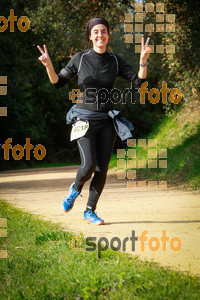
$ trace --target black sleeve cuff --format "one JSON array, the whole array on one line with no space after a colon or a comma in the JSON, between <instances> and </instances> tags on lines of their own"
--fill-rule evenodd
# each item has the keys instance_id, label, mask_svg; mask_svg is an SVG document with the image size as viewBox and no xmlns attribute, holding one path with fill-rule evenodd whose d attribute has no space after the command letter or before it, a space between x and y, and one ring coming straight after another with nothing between
<instances>
[{"instance_id":1,"label":"black sleeve cuff","mask_svg":"<svg viewBox=\"0 0 200 300\"><path fill-rule=\"evenodd\" d=\"M56 88L58 88L62 87L67 83L68 79L61 77L63 76L58 75L58 82L52 85Z\"/></svg>"},{"instance_id":2,"label":"black sleeve cuff","mask_svg":"<svg viewBox=\"0 0 200 300\"><path fill-rule=\"evenodd\" d=\"M136 80L135 81L135 85L140 86L145 82L147 81L146 77L145 79L143 79L137 76Z\"/></svg>"}]
</instances>

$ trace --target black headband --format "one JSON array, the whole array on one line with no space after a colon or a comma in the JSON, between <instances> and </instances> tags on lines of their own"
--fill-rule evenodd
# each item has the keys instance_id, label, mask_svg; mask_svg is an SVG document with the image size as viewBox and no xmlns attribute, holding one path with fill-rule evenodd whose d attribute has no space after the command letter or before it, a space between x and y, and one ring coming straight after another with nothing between
<instances>
[{"instance_id":1,"label":"black headband","mask_svg":"<svg viewBox=\"0 0 200 300\"><path fill-rule=\"evenodd\" d=\"M107 21L103 18L101 17L97 17L99 18L94 18L90 20L89 21L87 25L87 31L88 35L91 35L91 31L94 26L98 24L102 24L106 26L107 27L108 35L109 33L109 25Z\"/></svg>"}]
</instances>

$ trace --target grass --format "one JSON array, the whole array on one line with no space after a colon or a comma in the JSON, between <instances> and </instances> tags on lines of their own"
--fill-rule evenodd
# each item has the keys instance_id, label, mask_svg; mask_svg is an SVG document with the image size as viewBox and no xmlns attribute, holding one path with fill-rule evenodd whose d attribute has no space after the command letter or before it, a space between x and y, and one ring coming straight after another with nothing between
<instances>
[{"instance_id":1,"label":"grass","mask_svg":"<svg viewBox=\"0 0 200 300\"><path fill-rule=\"evenodd\" d=\"M200 291L200 282L198 277L192 276L158 266L156 263L138 260L138 257L118 252L114 252L109 249L102 253L101 259L98 258L96 252L85 252L85 242L81 234L80 237L83 242L83 251L74 251L69 247L69 243L73 236L72 233L64 232L59 226L46 221L41 220L37 217L31 214L26 213L0 200L0 217L7 218L8 237L0 239L1 244L0 249L7 249L9 258L0 260L0 297L2 300L7 299L76 299L145 299L199 299Z\"/></svg>"}]
</instances>

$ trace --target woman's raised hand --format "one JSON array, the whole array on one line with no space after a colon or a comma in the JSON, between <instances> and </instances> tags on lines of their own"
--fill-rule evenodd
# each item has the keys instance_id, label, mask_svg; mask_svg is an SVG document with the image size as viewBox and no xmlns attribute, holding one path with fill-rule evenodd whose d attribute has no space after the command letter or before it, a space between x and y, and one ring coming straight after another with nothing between
<instances>
[{"instance_id":1,"label":"woman's raised hand","mask_svg":"<svg viewBox=\"0 0 200 300\"><path fill-rule=\"evenodd\" d=\"M145 44L144 43L144 37L142 37L141 45L141 49L140 62L142 63L146 63L147 60L150 54L151 50L150 46L149 48L148 45L150 38L148 37Z\"/></svg>"},{"instance_id":2,"label":"woman's raised hand","mask_svg":"<svg viewBox=\"0 0 200 300\"><path fill-rule=\"evenodd\" d=\"M45 67L48 67L51 63L51 59L50 59L46 45L44 45L44 50L38 45L37 47L41 53L42 55L39 57L38 58Z\"/></svg>"},{"instance_id":3,"label":"woman's raised hand","mask_svg":"<svg viewBox=\"0 0 200 300\"><path fill-rule=\"evenodd\" d=\"M44 45L44 50L38 45L37 47L41 53L42 55L39 57L38 58L41 62L46 68L46 69L50 82L54 84L58 82L59 79L57 74L55 72L53 65L49 56L48 51L46 45Z\"/></svg>"}]
</instances>

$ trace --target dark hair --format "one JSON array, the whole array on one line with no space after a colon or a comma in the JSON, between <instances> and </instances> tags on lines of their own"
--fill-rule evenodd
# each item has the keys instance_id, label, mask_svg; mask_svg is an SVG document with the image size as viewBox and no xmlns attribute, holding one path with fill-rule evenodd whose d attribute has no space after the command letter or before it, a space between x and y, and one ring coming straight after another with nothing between
<instances>
[{"instance_id":1,"label":"dark hair","mask_svg":"<svg viewBox=\"0 0 200 300\"><path fill-rule=\"evenodd\" d=\"M88 43L89 41L89 35L91 34L91 30L94 26L98 24L102 24L106 26L107 27L108 35L109 33L109 25L107 20L106 20L102 17L96 17L91 19L90 19L87 24L86 29L86 36Z\"/></svg>"},{"instance_id":2,"label":"dark hair","mask_svg":"<svg viewBox=\"0 0 200 300\"><path fill-rule=\"evenodd\" d=\"M87 42L91 42L89 38L90 33L91 35L91 30L94 26L98 24L102 24L106 26L107 27L108 35L109 33L109 25L107 20L106 20L102 17L97 17L90 19L87 24L86 27L86 34ZM74 50L73 47L70 51L69 57L72 58L77 52L84 51L81 49Z\"/></svg>"}]
</instances>

